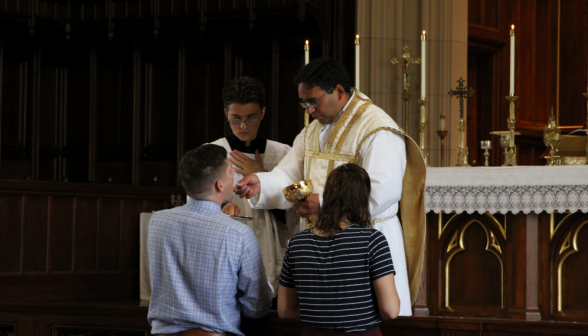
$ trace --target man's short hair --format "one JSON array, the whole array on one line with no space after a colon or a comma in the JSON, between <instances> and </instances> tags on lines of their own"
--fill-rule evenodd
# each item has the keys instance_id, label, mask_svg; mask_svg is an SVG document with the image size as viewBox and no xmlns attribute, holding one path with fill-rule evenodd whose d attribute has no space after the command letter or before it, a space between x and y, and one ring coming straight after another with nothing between
<instances>
[{"instance_id":1,"label":"man's short hair","mask_svg":"<svg viewBox=\"0 0 588 336\"><path fill-rule=\"evenodd\" d=\"M185 153L181 160L179 172L180 178L184 189L188 195L194 198L199 198L207 196L212 189L215 182L223 177L225 173L226 167L227 152L225 148L214 144L204 144Z\"/></svg>"},{"instance_id":2,"label":"man's short hair","mask_svg":"<svg viewBox=\"0 0 588 336\"><path fill-rule=\"evenodd\" d=\"M265 106L265 93L263 85L260 80L249 76L245 76L236 80L226 83L222 91L224 107L228 110L230 104L235 103L244 105L250 103L256 103L262 111Z\"/></svg>"},{"instance_id":3,"label":"man's short hair","mask_svg":"<svg viewBox=\"0 0 588 336\"><path fill-rule=\"evenodd\" d=\"M328 91L333 88L338 84L342 85L346 93L349 93L351 88L351 82L348 74L345 68L338 62L334 60L326 58L320 58L312 61L306 65L299 71L295 80L296 86L303 82L308 89L318 86L324 91Z\"/></svg>"}]
</instances>

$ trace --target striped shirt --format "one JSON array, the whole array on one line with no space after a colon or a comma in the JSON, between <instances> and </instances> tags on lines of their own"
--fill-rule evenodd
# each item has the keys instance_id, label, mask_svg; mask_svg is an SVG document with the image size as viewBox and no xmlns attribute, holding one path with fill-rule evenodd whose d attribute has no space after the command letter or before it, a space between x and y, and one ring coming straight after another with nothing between
<instances>
[{"instance_id":1,"label":"striped shirt","mask_svg":"<svg viewBox=\"0 0 588 336\"><path fill-rule=\"evenodd\" d=\"M371 283L377 279L389 274L395 274L388 243L384 235L375 229L361 227L353 224L335 235L332 239L316 235L309 229L295 235L290 241L284 259L280 282L283 287L296 288L300 306L300 320L313 327L332 329L348 332L354 332L370 330L381 323L374 289Z\"/></svg>"}]
</instances>

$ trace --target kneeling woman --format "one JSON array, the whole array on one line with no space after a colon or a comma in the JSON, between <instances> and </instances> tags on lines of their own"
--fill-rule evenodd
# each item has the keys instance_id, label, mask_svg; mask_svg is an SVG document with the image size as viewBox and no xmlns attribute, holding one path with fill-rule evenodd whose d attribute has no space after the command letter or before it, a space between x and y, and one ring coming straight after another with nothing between
<instances>
[{"instance_id":1,"label":"kneeling woman","mask_svg":"<svg viewBox=\"0 0 588 336\"><path fill-rule=\"evenodd\" d=\"M369 200L371 185L367 172L356 164L346 164L332 171L327 181L323 195L323 204L315 227L296 234L290 241L284 259L278 295L278 313L281 318L298 319L305 323L303 335L349 335L381 335L379 328L380 321L397 318L400 307L400 302L395 288L393 264L387 240L382 233L372 228L369 210Z\"/></svg>"}]
</instances>

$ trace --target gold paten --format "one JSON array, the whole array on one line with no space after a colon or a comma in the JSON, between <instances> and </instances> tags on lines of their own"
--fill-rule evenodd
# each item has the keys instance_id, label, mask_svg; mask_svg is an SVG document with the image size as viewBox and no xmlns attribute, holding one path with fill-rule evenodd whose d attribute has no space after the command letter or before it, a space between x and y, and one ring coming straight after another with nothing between
<instances>
[{"instance_id":1,"label":"gold paten","mask_svg":"<svg viewBox=\"0 0 588 336\"><path fill-rule=\"evenodd\" d=\"M305 199L305 198L313 193L313 185L312 180L309 179L293 184L283 189L283 193L286 199L292 203L296 203ZM314 225L314 221L312 217L307 217L307 228Z\"/></svg>"},{"instance_id":2,"label":"gold paten","mask_svg":"<svg viewBox=\"0 0 588 336\"><path fill-rule=\"evenodd\" d=\"M588 222L587 220L575 229L572 236L572 232L568 233L568 234L560 250L560 256L564 252L561 258L557 267L557 296L558 294L557 303L557 311L560 312L562 311L562 281L563 265L565 261L568 257L574 253L579 252L577 241L578 235L581 230Z\"/></svg>"},{"instance_id":3,"label":"gold paten","mask_svg":"<svg viewBox=\"0 0 588 336\"><path fill-rule=\"evenodd\" d=\"M486 250L492 252L499 260L501 268L501 308L504 308L504 268L502 260L499 255L502 254L500 246L492 232L492 231L487 228L480 222L476 220L472 220L465 225L460 231L456 231L454 238L459 236L458 243L459 248L454 249L453 245L449 250L454 250L449 255L445 267L445 307L448 308L450 304L449 297L450 299L450 283L449 268L453 257L458 253L465 250L464 243L464 236L466 231L471 224L476 223L480 225L484 230L487 236L487 243ZM452 239L449 245L453 243L454 239Z\"/></svg>"}]
</instances>

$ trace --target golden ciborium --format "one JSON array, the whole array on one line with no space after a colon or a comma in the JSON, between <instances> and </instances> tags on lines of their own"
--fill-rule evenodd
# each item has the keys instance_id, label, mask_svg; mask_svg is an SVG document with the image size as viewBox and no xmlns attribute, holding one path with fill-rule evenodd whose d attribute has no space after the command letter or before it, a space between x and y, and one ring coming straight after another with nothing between
<instances>
[{"instance_id":1,"label":"golden ciborium","mask_svg":"<svg viewBox=\"0 0 588 336\"><path fill-rule=\"evenodd\" d=\"M312 180L308 179L291 185L283 189L283 194L287 200L293 203L297 203L304 200L305 198L313 193L313 185ZM312 217L307 217L307 227L314 225L314 221Z\"/></svg>"}]
</instances>

